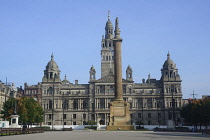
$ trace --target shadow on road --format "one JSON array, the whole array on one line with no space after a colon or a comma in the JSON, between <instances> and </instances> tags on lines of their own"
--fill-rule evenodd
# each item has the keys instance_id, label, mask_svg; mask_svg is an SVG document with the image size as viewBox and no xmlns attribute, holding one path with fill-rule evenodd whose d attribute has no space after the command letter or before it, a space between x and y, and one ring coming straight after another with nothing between
<instances>
[{"instance_id":1,"label":"shadow on road","mask_svg":"<svg viewBox=\"0 0 210 140\"><path fill-rule=\"evenodd\" d=\"M190 132L146 132L147 134L155 136L156 134L159 138L160 136L167 137L167 136L174 137L172 136L177 137L185 137L186 139L197 138L208 138L209 140L210 136L210 135L206 135L206 134L204 135L200 133Z\"/></svg>"}]
</instances>

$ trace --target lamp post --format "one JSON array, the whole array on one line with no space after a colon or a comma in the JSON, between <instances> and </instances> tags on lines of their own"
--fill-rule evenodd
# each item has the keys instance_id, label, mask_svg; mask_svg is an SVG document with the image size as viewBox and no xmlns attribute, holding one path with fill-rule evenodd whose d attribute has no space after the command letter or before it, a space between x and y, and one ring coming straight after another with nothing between
<instances>
[{"instance_id":1,"label":"lamp post","mask_svg":"<svg viewBox=\"0 0 210 140\"><path fill-rule=\"evenodd\" d=\"M53 87L49 87L48 91L49 91L53 98L52 103L52 129L54 129L54 85L53 83Z\"/></svg>"},{"instance_id":2,"label":"lamp post","mask_svg":"<svg viewBox=\"0 0 210 140\"><path fill-rule=\"evenodd\" d=\"M175 101L173 95L173 91L172 94L172 111L173 115L172 113L174 128L175 126Z\"/></svg>"},{"instance_id":3,"label":"lamp post","mask_svg":"<svg viewBox=\"0 0 210 140\"><path fill-rule=\"evenodd\" d=\"M173 85L171 86L172 98L172 118L174 127L175 129L175 103L174 96L175 88L174 90L175 86Z\"/></svg>"},{"instance_id":4,"label":"lamp post","mask_svg":"<svg viewBox=\"0 0 210 140\"><path fill-rule=\"evenodd\" d=\"M6 95L8 91L7 78L6 76L6 83L5 96L5 102L3 103L6 103L6 100L7 96ZM6 116L6 112L4 112L4 117L5 115ZM4 121L6 121L6 117L4 119Z\"/></svg>"},{"instance_id":5,"label":"lamp post","mask_svg":"<svg viewBox=\"0 0 210 140\"><path fill-rule=\"evenodd\" d=\"M162 111L160 111L162 108L162 103L161 105L162 101L160 98L160 96L157 100L157 117L158 127L160 127L161 119L161 113L160 112Z\"/></svg>"},{"instance_id":6,"label":"lamp post","mask_svg":"<svg viewBox=\"0 0 210 140\"><path fill-rule=\"evenodd\" d=\"M144 101L142 97L142 124L144 120L143 110L144 106Z\"/></svg>"},{"instance_id":7,"label":"lamp post","mask_svg":"<svg viewBox=\"0 0 210 140\"><path fill-rule=\"evenodd\" d=\"M69 101L65 98L64 93L63 91L63 107L62 105L63 109L63 116L62 120L63 124L63 131L64 129L64 121L65 117L64 119L64 113L65 109L68 109L68 106L67 101Z\"/></svg>"}]
</instances>

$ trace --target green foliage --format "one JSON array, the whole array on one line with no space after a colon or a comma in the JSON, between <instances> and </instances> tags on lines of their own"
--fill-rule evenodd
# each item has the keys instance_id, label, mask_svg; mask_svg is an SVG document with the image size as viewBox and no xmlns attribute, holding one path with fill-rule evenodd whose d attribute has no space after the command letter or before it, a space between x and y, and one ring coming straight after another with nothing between
<instances>
[{"instance_id":1,"label":"green foliage","mask_svg":"<svg viewBox=\"0 0 210 140\"><path fill-rule=\"evenodd\" d=\"M44 112L42 108L38 103L37 101L36 101L32 98L23 97L17 100L16 99L17 110L17 114L20 116L19 121L23 123L29 122L32 123L41 123L43 120L43 116ZM9 120L11 115L14 113L14 109L15 99L11 98L5 102L3 108L4 109L3 114L4 114L3 118L7 118L5 119Z\"/></svg>"},{"instance_id":2,"label":"green foliage","mask_svg":"<svg viewBox=\"0 0 210 140\"><path fill-rule=\"evenodd\" d=\"M135 124L141 126L139 125L143 125L145 124L141 121L136 121Z\"/></svg>"},{"instance_id":3,"label":"green foliage","mask_svg":"<svg viewBox=\"0 0 210 140\"><path fill-rule=\"evenodd\" d=\"M93 120L89 120L87 123L87 125L96 125L98 123Z\"/></svg>"},{"instance_id":4,"label":"green foliage","mask_svg":"<svg viewBox=\"0 0 210 140\"><path fill-rule=\"evenodd\" d=\"M182 108L181 113L180 111L181 116L185 119L186 122L194 124L196 126L200 125L200 126L204 124L207 126L209 123L210 125L210 98L206 98L208 99L194 100Z\"/></svg>"},{"instance_id":5,"label":"green foliage","mask_svg":"<svg viewBox=\"0 0 210 140\"><path fill-rule=\"evenodd\" d=\"M97 128L97 126L85 126L85 129L92 129L96 130Z\"/></svg>"},{"instance_id":6,"label":"green foliage","mask_svg":"<svg viewBox=\"0 0 210 140\"><path fill-rule=\"evenodd\" d=\"M14 114L14 110L15 100L14 98L9 98L4 104L2 114L5 115L1 117L4 118L6 118L6 120L9 120L11 115Z\"/></svg>"}]
</instances>

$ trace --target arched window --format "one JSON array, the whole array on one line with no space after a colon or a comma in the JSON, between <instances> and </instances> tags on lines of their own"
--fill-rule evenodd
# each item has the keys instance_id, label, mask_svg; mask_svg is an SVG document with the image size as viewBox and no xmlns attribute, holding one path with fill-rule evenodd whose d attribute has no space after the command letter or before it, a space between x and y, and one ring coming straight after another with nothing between
<instances>
[{"instance_id":1,"label":"arched window","mask_svg":"<svg viewBox=\"0 0 210 140\"><path fill-rule=\"evenodd\" d=\"M87 109L88 107L87 101L85 100L83 100L83 106L82 104L83 108L83 109Z\"/></svg>"},{"instance_id":2,"label":"arched window","mask_svg":"<svg viewBox=\"0 0 210 140\"><path fill-rule=\"evenodd\" d=\"M105 107L105 99L100 99L100 104L99 102L100 108L100 109L104 109Z\"/></svg>"},{"instance_id":3,"label":"arched window","mask_svg":"<svg viewBox=\"0 0 210 140\"><path fill-rule=\"evenodd\" d=\"M53 109L52 108L53 105L52 100L49 100L49 109Z\"/></svg>"},{"instance_id":4,"label":"arched window","mask_svg":"<svg viewBox=\"0 0 210 140\"><path fill-rule=\"evenodd\" d=\"M78 110L78 101L75 99L73 102L73 110Z\"/></svg>"}]
</instances>

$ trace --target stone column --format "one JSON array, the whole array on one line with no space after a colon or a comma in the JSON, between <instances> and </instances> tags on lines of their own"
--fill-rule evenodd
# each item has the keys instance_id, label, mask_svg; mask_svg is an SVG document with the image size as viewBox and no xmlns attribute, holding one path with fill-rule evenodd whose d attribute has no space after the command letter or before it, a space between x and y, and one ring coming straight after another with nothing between
<instances>
[{"instance_id":1,"label":"stone column","mask_svg":"<svg viewBox=\"0 0 210 140\"><path fill-rule=\"evenodd\" d=\"M114 47L115 59L114 57L115 61L114 60L115 64L114 67L115 65L115 100L123 100L122 83L122 66L121 51L121 45L122 39L115 39L114 42Z\"/></svg>"}]
</instances>

